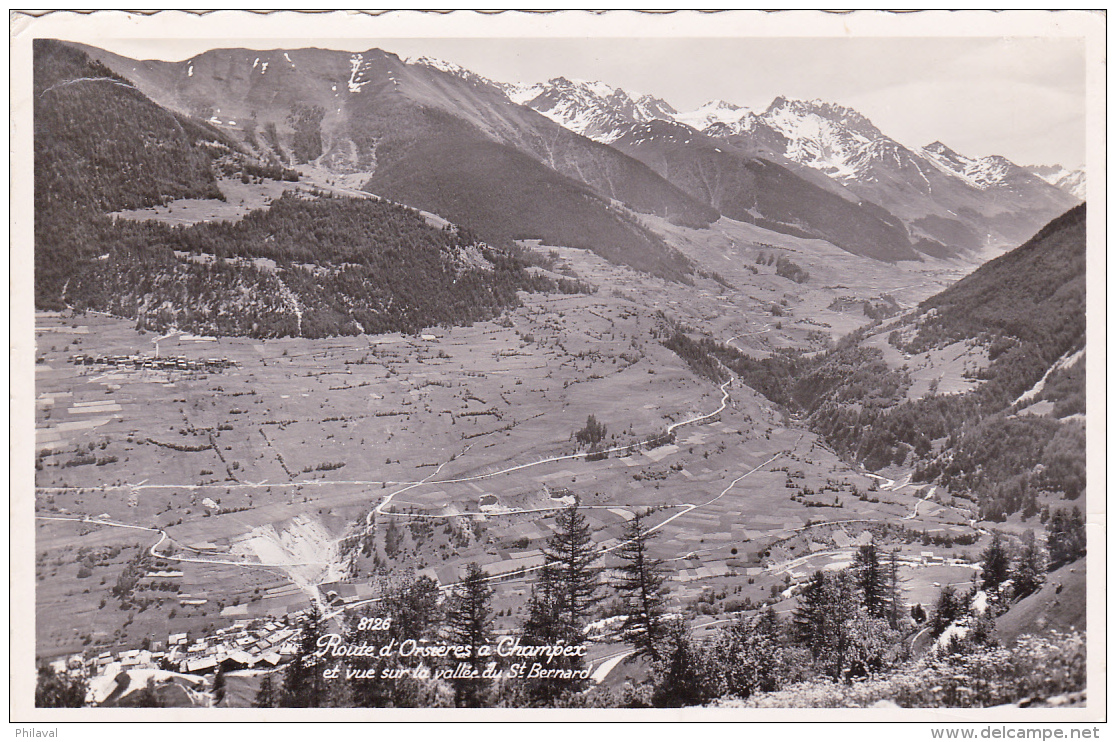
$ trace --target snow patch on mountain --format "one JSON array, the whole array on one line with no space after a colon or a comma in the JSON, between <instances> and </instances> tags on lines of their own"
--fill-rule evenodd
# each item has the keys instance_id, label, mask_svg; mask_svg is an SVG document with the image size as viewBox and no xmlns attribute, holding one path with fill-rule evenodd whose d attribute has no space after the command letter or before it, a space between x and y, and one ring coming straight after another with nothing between
<instances>
[{"instance_id":1,"label":"snow patch on mountain","mask_svg":"<svg viewBox=\"0 0 1116 742\"><path fill-rule=\"evenodd\" d=\"M697 134L696 130L688 125L662 120L654 121L632 125L623 136L624 142L633 145L642 144L651 141L662 143L689 144Z\"/></svg>"},{"instance_id":2,"label":"snow patch on mountain","mask_svg":"<svg viewBox=\"0 0 1116 742\"><path fill-rule=\"evenodd\" d=\"M1054 186L1082 200L1086 198L1086 175L1084 169L1068 169L1059 164L1049 166L1044 165L1032 166L1024 166L1026 170Z\"/></svg>"},{"instance_id":3,"label":"snow patch on mountain","mask_svg":"<svg viewBox=\"0 0 1116 742\"><path fill-rule=\"evenodd\" d=\"M982 158L972 158L959 154L942 143L937 141L921 149L919 153L947 174L960 178L973 187L983 190L1002 184L1011 172L1014 165L1005 158L998 156L990 156Z\"/></svg>"},{"instance_id":4,"label":"snow patch on mountain","mask_svg":"<svg viewBox=\"0 0 1116 742\"><path fill-rule=\"evenodd\" d=\"M611 143L623 135L632 124L659 119L669 120L676 112L669 104L655 97L627 91L599 81L590 81L558 77L543 83L506 85L503 89L510 99L519 104L528 106L566 128L600 142Z\"/></svg>"},{"instance_id":5,"label":"snow patch on mountain","mask_svg":"<svg viewBox=\"0 0 1116 742\"><path fill-rule=\"evenodd\" d=\"M406 65L413 65L426 66L463 77L467 74L473 74L459 65L437 58L424 55L418 55L420 56L406 57L403 60Z\"/></svg>"},{"instance_id":6,"label":"snow patch on mountain","mask_svg":"<svg viewBox=\"0 0 1116 742\"><path fill-rule=\"evenodd\" d=\"M545 89L545 85L541 83L528 84L518 83L512 83L504 86L505 93L512 101L523 106L540 95Z\"/></svg>"},{"instance_id":7,"label":"snow patch on mountain","mask_svg":"<svg viewBox=\"0 0 1116 742\"><path fill-rule=\"evenodd\" d=\"M424 55L408 57L403 59L404 64L411 66L417 66L426 67L446 73L475 84L482 84L494 87L507 93L509 86L494 81L454 63L441 59Z\"/></svg>"},{"instance_id":8,"label":"snow patch on mountain","mask_svg":"<svg viewBox=\"0 0 1116 742\"><path fill-rule=\"evenodd\" d=\"M362 87L369 82L366 80L360 80L361 66L363 62L363 55L358 53L351 56L350 60L351 72L350 77L347 83L349 91L353 93L359 93Z\"/></svg>"},{"instance_id":9,"label":"snow patch on mountain","mask_svg":"<svg viewBox=\"0 0 1116 742\"><path fill-rule=\"evenodd\" d=\"M758 119L784 136L787 141L784 157L821 171L831 177L839 179L855 179L869 158L865 148L884 137L867 119L850 109L819 101L803 102L780 97L775 100Z\"/></svg>"},{"instance_id":10,"label":"snow patch on mountain","mask_svg":"<svg viewBox=\"0 0 1116 742\"><path fill-rule=\"evenodd\" d=\"M734 125L750 114L749 109L719 99L710 101L693 111L677 114L672 117L676 121L691 126L700 131L704 130L714 124Z\"/></svg>"}]
</instances>

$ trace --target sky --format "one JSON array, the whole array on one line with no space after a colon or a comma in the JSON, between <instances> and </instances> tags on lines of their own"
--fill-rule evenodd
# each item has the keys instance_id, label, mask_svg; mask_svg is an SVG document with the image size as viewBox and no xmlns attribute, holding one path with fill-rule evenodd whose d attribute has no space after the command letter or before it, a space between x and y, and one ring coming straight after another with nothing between
<instances>
[{"instance_id":1,"label":"sky","mask_svg":"<svg viewBox=\"0 0 1116 742\"><path fill-rule=\"evenodd\" d=\"M777 97L820 99L852 107L868 117L882 132L908 146L923 146L937 140L968 156L1002 155L1021 165L1060 164L1073 169L1085 165L1085 49L1083 40L1072 38L1013 37L817 38L418 38L217 40L213 39L100 39L94 44L129 57L181 60L210 48L243 47L266 49L314 46L359 51L377 47L403 56L426 55L444 59L500 82L538 82L561 76L572 79L599 80L628 91L656 95L681 111L691 110L714 98L761 110Z\"/></svg>"}]
</instances>

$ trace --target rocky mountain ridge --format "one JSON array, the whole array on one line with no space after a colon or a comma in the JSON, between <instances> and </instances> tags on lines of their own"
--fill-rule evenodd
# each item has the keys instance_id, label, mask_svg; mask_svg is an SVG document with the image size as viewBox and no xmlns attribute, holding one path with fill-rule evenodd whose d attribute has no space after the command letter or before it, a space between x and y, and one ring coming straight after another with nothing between
<instances>
[{"instance_id":1,"label":"rocky mountain ridge","mask_svg":"<svg viewBox=\"0 0 1116 742\"><path fill-rule=\"evenodd\" d=\"M1052 171L1041 174L997 156L975 158L962 155L937 142L925 148L908 147L885 135L867 117L852 108L821 100L802 101L779 96L762 112L721 101L711 101L692 112L641 111L639 116L627 113L632 100L613 88L608 96L599 95L601 83L575 83L565 80L532 86L533 98L522 101L559 122L603 142L615 143L630 133L646 141L648 116L689 127L696 132L727 142L750 154L795 169L817 171L859 200L869 201L903 220L915 245L925 239L924 251L940 255L1015 245L1047 221L1081 200L1080 175Z\"/></svg>"}]
</instances>

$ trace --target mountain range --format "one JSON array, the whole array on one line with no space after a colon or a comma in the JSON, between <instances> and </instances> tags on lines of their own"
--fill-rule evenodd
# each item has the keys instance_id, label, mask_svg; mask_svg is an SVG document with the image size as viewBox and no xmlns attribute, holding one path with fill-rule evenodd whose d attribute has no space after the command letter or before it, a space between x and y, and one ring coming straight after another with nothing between
<instances>
[{"instance_id":1,"label":"mountain range","mask_svg":"<svg viewBox=\"0 0 1116 742\"><path fill-rule=\"evenodd\" d=\"M693 573L737 581L713 603L700 583L678 595L681 616L739 613L733 629L673 655L709 664L720 678L745 654L792 661L785 682L825 676L826 689L902 665L928 627L921 603L950 567L967 579L990 575L966 570L996 521L1019 534L1048 522L1066 562L1084 552L1062 505L1085 494L1086 216L1084 173L963 154L938 141L917 148L899 143L857 110L829 102L777 98L761 112L719 100L682 113L661 98L564 78L536 84L503 83L428 56L405 59L385 51L215 49L179 62L135 60L73 43L38 38L33 45L34 203L37 427L36 480L44 509L76 516L91 491L103 525L137 522L194 539L210 524L289 536L274 519L333 508L313 544L286 573L314 604L337 578L379 586L422 565L446 588L475 556L502 552L490 575L521 575L521 550L553 547L543 526L559 492L576 504L583 495L615 518L585 526L585 543L617 543L631 501L673 524L660 553ZM859 668L828 670L828 649L780 629L777 610L828 616L804 569L796 585L781 573L801 546L828 575L852 539L857 524L856 564L869 566L892 545L892 577L900 552L955 556L952 567L935 558L902 612L897 584L890 599L854 608L852 570L824 589L842 615L809 631L829 644L832 625L860 627ZM77 368L148 341L212 344L238 368ZM167 474L151 487L212 488L226 503L112 497L112 482L146 481L152 471ZM524 613L503 601L501 630L528 631L552 584L544 567ZM68 653L130 642L123 630L102 642L63 624L39 634ZM512 484L432 491L426 500L398 501L392 480L445 486L514 473ZM69 413L90 413L93 396L122 413L87 425L54 407L54 397L74 397ZM132 615L137 598L102 581L104 617ZM368 492L352 482L381 482L384 528L369 529ZM743 622L762 605L771 630L765 644L731 644L758 635ZM1048 618L1023 603L1006 622L1020 634ZM171 593L176 632L218 617L181 610ZM235 582L209 605L241 604L255 585ZM946 614L956 593L946 584L930 625L961 625ZM527 481L524 468L582 459L577 467ZM74 572L38 576L45 586L95 574L80 558ZM1026 593L985 584L988 607ZM445 515L448 527L394 528L393 514L420 524ZM65 592L87 614L98 597ZM678 687L714 685L687 670ZM72 533L43 532L70 553ZM311 500L309 483L343 488ZM131 559L122 581L138 581L142 563ZM656 696L625 692L632 705L652 703ZM490 531L471 528L478 506ZM299 698L286 674L284 702ZM69 616L57 601L40 613Z\"/></svg>"},{"instance_id":2,"label":"mountain range","mask_svg":"<svg viewBox=\"0 0 1116 742\"><path fill-rule=\"evenodd\" d=\"M803 101L778 97L762 112L715 99L693 111L680 113L663 100L630 94L599 82L585 82L556 78L546 83L529 86L506 86L510 96L571 129L611 145L636 136L644 146L657 137L648 125L657 120L677 124L748 154L785 166L802 176L804 167L822 174L857 200L871 202L902 220L917 248L939 255L1015 244L1084 197L1084 172L1055 167L1021 167L1000 156L973 158L960 155L938 141L920 148L910 148L883 134L868 118L850 108L819 100ZM678 129L657 129L676 141L699 141Z\"/></svg>"},{"instance_id":3,"label":"mountain range","mask_svg":"<svg viewBox=\"0 0 1116 742\"><path fill-rule=\"evenodd\" d=\"M557 287L551 279L527 272L520 247L489 245L468 230L432 220L410 208L372 197L346 198L298 183L299 173L259 159L226 128L166 109L149 99L127 79L72 46L45 39L35 42L35 299L38 309L96 310L135 320L137 328L164 331L169 327L212 335L316 337L419 330L426 326L460 324L488 318L519 302L517 291L581 290L575 281ZM205 218L206 211L231 200L224 190L253 184L283 195L233 221ZM118 218L118 212L179 204L187 200L201 213L188 225L172 226L158 220Z\"/></svg>"},{"instance_id":4,"label":"mountain range","mask_svg":"<svg viewBox=\"0 0 1116 742\"><path fill-rule=\"evenodd\" d=\"M943 257L1019 243L1049 219L1079 202L1074 195L1003 159L950 157L944 148L909 149L887 137L858 112L834 104L777 99L762 113L717 100L691 113L679 113L669 103L649 95L634 95L604 83L557 79L532 85L496 82L456 65L427 57L404 59L378 48L359 53L314 49L260 51L215 49L180 62L136 61L86 46L87 54L126 78L153 101L173 111L209 122L256 156L289 166L314 165L333 173L362 176L364 189L443 216L496 243L525 238L592 249L611 260L676 279L689 274L693 267L640 220L643 213L699 229L723 216L791 234L824 239L850 252L887 261L916 260L923 254Z\"/></svg>"},{"instance_id":5,"label":"mountain range","mask_svg":"<svg viewBox=\"0 0 1116 742\"><path fill-rule=\"evenodd\" d=\"M161 144L123 158L75 157L75 149L52 140L36 143L63 181L99 182L116 196L96 195L100 212L181 197L222 198L208 163L232 159L325 182L340 179L372 194L440 216L501 249L525 239L592 250L608 260L673 280L690 281L697 268L648 217L699 230L724 217L774 231L827 241L848 252L888 262L960 256L972 264L983 259L981 250L1018 244L1050 219L1077 204L1084 177L1055 167L1025 169L1001 157L969 158L938 142L913 150L888 137L857 111L831 103L778 98L762 112L718 100L684 114L663 100L606 85L559 78L531 85L496 82L453 64L425 57L406 59L378 49L357 53L318 49L271 50L215 49L179 62L129 59L101 49L62 42L49 47L56 56L66 48L117 79L131 109L145 99L141 118L122 123L115 108L80 112L88 130L100 132L99 149L122 146L112 132L135 129L126 139ZM158 193L159 185L112 170L118 162L139 157L129 172L143 173L143 160L173 150L191 169L168 176L168 184L189 174L191 186ZM65 285L64 270L52 261L41 273L55 289ZM139 198L116 198L141 182L150 192ZM54 94L40 106L58 105L71 103Z\"/></svg>"},{"instance_id":6,"label":"mountain range","mask_svg":"<svg viewBox=\"0 0 1116 742\"><path fill-rule=\"evenodd\" d=\"M240 49L213 50L183 62L135 61L86 47L88 54L132 81L148 98L170 109L204 119L244 144L253 155L294 165L312 163L334 173L361 174L366 190L440 215L498 244L525 238L596 250L607 258L676 279L690 272L689 262L640 225L634 214L653 214L686 226L705 227L719 216L713 208L694 199L634 159L564 128L529 108L514 104L502 91L477 77L421 64L408 65L396 55L378 50L354 53L314 49L266 52Z\"/></svg>"},{"instance_id":7,"label":"mountain range","mask_svg":"<svg viewBox=\"0 0 1116 742\"><path fill-rule=\"evenodd\" d=\"M1086 200L1086 184L1085 171L1081 169L1067 169L1060 165L1032 165L1025 168L1032 173L1061 189L1070 193L1081 200Z\"/></svg>"}]
</instances>

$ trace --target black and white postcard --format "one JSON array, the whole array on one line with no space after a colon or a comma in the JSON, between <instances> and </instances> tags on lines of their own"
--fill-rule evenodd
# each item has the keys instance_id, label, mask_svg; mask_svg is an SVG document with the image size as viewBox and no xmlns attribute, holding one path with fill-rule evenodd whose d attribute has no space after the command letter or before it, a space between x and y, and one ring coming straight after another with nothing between
<instances>
[{"instance_id":1,"label":"black and white postcard","mask_svg":"<svg viewBox=\"0 0 1116 742\"><path fill-rule=\"evenodd\" d=\"M916 721L951 725L1062 723L1066 737L1105 717L1105 16L1103 12L456 12L17 13L11 19L11 716L36 736L62 721L555 720Z\"/></svg>"}]
</instances>

